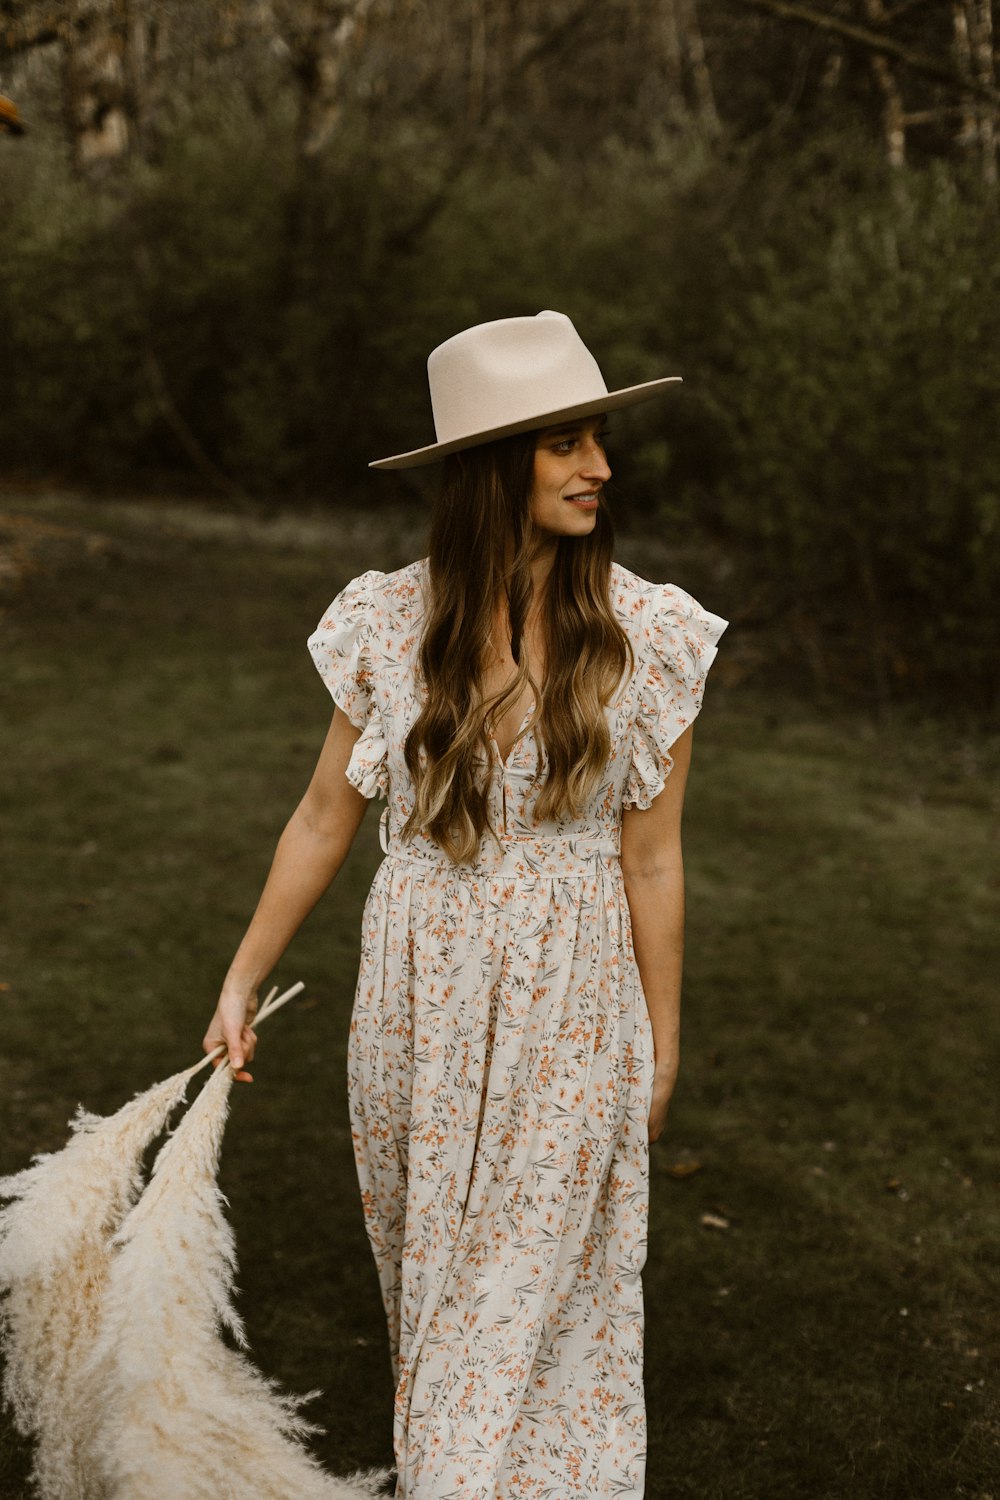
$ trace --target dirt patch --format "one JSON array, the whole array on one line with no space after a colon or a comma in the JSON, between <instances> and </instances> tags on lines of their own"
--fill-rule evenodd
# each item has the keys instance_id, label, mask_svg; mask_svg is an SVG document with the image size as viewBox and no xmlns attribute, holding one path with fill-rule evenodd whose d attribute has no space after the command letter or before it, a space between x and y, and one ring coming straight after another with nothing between
<instances>
[{"instance_id":1,"label":"dirt patch","mask_svg":"<svg viewBox=\"0 0 1000 1500\"><path fill-rule=\"evenodd\" d=\"M40 494L0 488L0 591L9 590L31 573L59 567L82 555L96 556L116 546L139 546L157 538L185 539L245 547L378 558L381 566L399 566L425 553L429 508L420 505L387 507L374 510L301 510L257 516L202 502L174 498L102 499L56 491Z\"/></svg>"},{"instance_id":2,"label":"dirt patch","mask_svg":"<svg viewBox=\"0 0 1000 1500\"><path fill-rule=\"evenodd\" d=\"M0 603L19 588L26 578L40 572L57 571L82 556L92 558L106 553L112 543L108 537L83 526L65 524L18 512L0 510Z\"/></svg>"}]
</instances>

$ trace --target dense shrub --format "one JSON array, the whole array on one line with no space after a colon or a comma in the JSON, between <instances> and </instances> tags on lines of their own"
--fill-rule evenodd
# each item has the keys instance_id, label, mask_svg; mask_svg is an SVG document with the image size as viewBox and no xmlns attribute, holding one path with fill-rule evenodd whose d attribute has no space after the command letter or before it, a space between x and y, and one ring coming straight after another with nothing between
<instances>
[{"instance_id":1,"label":"dense shrub","mask_svg":"<svg viewBox=\"0 0 1000 1500\"><path fill-rule=\"evenodd\" d=\"M265 114L218 90L200 101L157 159L101 190L74 180L52 146L33 145L0 187L0 316L8 381L0 416L3 465L133 484L195 469L199 483L230 483L271 506L304 496L367 503L411 479L369 479L366 460L431 435L423 366L429 347L471 321L556 306L573 316L615 385L680 371L686 384L675 400L616 418L617 466L635 518L721 547L732 563L727 604L739 621L769 623L819 682L880 702L910 697L942 710L997 705L997 512L1000 505L1000 277L993 206L938 167L893 173L844 135L757 160L675 135L642 147L613 141L582 159L468 160L456 174L446 142L401 121L377 139L348 117L336 150L304 169L295 159L291 110L279 95Z\"/></svg>"},{"instance_id":2,"label":"dense shrub","mask_svg":"<svg viewBox=\"0 0 1000 1500\"><path fill-rule=\"evenodd\" d=\"M716 374L712 395L728 458L719 491L729 535L771 582L771 593L783 618L796 618L817 668L834 683L860 685L879 702L915 693L944 712L995 702L1000 645L998 523L1000 516L1000 271L993 211L963 197L943 169L900 175L887 189L836 201L811 220L792 203L767 239L743 244L731 233L725 243L735 293L718 318L714 336L729 345L730 359Z\"/></svg>"}]
</instances>

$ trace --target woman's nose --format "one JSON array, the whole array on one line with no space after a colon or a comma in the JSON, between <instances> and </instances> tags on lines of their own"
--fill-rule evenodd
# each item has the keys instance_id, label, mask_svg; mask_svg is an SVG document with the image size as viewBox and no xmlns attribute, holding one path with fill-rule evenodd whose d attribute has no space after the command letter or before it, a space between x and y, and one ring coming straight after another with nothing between
<instances>
[{"instance_id":1,"label":"woman's nose","mask_svg":"<svg viewBox=\"0 0 1000 1500\"><path fill-rule=\"evenodd\" d=\"M602 483L611 478L611 471L604 450L598 442L592 441L584 455L584 460L581 472L584 477L599 479Z\"/></svg>"}]
</instances>

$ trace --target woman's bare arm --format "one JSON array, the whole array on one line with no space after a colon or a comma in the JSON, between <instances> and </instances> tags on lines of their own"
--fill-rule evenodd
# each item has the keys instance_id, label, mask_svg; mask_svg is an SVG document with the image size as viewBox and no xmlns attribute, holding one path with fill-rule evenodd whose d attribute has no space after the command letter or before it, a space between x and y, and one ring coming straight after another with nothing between
<instances>
[{"instance_id":1,"label":"woman's bare arm","mask_svg":"<svg viewBox=\"0 0 1000 1500\"><path fill-rule=\"evenodd\" d=\"M202 1042L207 1053L224 1042L237 1077L250 1082L250 1075L241 1069L254 1057L257 1036L250 1027L257 1008L257 989L279 960L299 927L334 879L348 853L368 803L346 778L346 767L360 732L337 707L310 783L282 833L257 908L227 974L215 1013Z\"/></svg>"},{"instance_id":2,"label":"woman's bare arm","mask_svg":"<svg viewBox=\"0 0 1000 1500\"><path fill-rule=\"evenodd\" d=\"M684 883L681 838L681 822L693 731L689 726L671 748L673 768L663 788L647 810L627 809L623 816L621 860L637 962L652 1024L655 1056L655 1070L649 1125L651 1142L662 1132L679 1065L680 1009L684 930Z\"/></svg>"}]
</instances>

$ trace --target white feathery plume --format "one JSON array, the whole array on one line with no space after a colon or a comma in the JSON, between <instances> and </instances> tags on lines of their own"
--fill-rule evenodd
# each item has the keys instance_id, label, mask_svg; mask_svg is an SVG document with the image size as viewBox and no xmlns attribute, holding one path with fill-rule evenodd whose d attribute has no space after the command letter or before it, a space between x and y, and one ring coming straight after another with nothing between
<instances>
[{"instance_id":1,"label":"white feathery plume","mask_svg":"<svg viewBox=\"0 0 1000 1500\"><path fill-rule=\"evenodd\" d=\"M0 1289L7 1294L0 1312L6 1357L3 1392L18 1431L35 1439L33 1478L42 1500L73 1500L87 1493L79 1470L74 1424L66 1418L78 1399L80 1369L90 1352L97 1327L109 1263L109 1240L140 1191L142 1154L164 1127L173 1108L183 1097L190 1073L183 1071L139 1095L107 1119L79 1110L70 1125L74 1135L61 1151L37 1156L27 1169L0 1181L0 1197L12 1200L0 1213Z\"/></svg>"},{"instance_id":2,"label":"white feathery plume","mask_svg":"<svg viewBox=\"0 0 1000 1500\"><path fill-rule=\"evenodd\" d=\"M235 1244L216 1177L233 1075L228 1063L219 1068L160 1151L147 1188L120 1228L103 1301L101 1326L86 1374L88 1407L83 1426L92 1433L91 1456L94 1500L246 1500L341 1500L378 1494L390 1471L373 1470L339 1479L327 1474L301 1443L316 1428L298 1413L307 1397L291 1398L260 1374L243 1351L247 1340L232 1301L236 1263ZM232 1349L219 1335L227 1328L240 1349Z\"/></svg>"}]
</instances>

